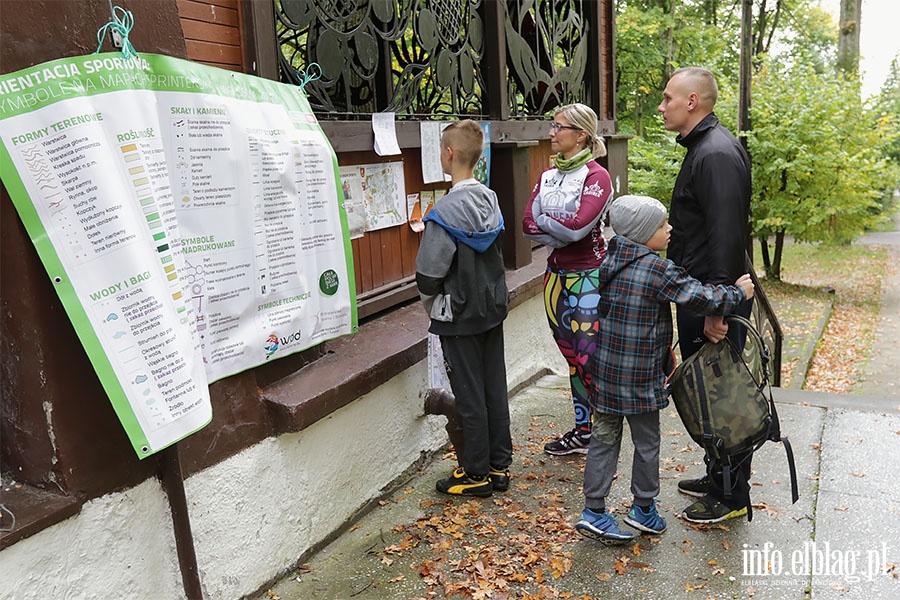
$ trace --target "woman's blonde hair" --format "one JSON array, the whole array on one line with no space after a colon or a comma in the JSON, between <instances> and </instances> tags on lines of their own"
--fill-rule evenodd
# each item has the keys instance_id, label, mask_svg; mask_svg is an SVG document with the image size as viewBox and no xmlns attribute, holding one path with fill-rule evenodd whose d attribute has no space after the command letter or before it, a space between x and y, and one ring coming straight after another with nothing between
<instances>
[{"instance_id":1,"label":"woman's blonde hair","mask_svg":"<svg viewBox=\"0 0 900 600\"><path fill-rule=\"evenodd\" d=\"M594 158L605 156L607 152L605 145L601 137L597 134L598 120L596 113L589 107L583 104L577 103L566 105L561 107L555 111L554 116L562 116L573 126L583 130L588 134L586 147L589 148Z\"/></svg>"}]
</instances>

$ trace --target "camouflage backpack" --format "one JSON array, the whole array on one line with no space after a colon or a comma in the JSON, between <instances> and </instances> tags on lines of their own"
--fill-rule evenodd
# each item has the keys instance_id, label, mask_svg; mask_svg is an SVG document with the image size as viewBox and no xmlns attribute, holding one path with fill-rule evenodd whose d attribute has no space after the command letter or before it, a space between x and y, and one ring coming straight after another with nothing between
<instances>
[{"instance_id":1,"label":"camouflage backpack","mask_svg":"<svg viewBox=\"0 0 900 600\"><path fill-rule=\"evenodd\" d=\"M790 471L793 503L799 498L793 454L789 440L781 435L779 421L768 380L769 353L761 336L746 318L736 315L729 315L724 319L745 327L748 332L748 343L752 343L759 354L761 373L757 375L753 373L729 337L715 344L708 342L698 351L676 368L669 381L670 392L679 415L687 431L694 441L704 448L708 456L721 464L736 467L731 459L736 455L753 453L767 441L783 442ZM726 497L731 493L729 469L723 469Z\"/></svg>"}]
</instances>

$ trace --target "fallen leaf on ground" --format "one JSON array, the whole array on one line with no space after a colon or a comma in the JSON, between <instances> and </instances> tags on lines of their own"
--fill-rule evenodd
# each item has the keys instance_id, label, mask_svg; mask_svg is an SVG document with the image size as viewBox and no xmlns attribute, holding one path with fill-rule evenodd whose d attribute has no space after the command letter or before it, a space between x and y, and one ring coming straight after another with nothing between
<instances>
[{"instance_id":1,"label":"fallen leaf on ground","mask_svg":"<svg viewBox=\"0 0 900 600\"><path fill-rule=\"evenodd\" d=\"M686 591L693 591L705 588L707 587L705 583L693 584L690 581L686 582L685 587Z\"/></svg>"},{"instance_id":2,"label":"fallen leaf on ground","mask_svg":"<svg viewBox=\"0 0 900 600\"><path fill-rule=\"evenodd\" d=\"M776 516L785 512L784 510L770 505L764 501L752 505L754 509L761 510L770 516Z\"/></svg>"}]
</instances>

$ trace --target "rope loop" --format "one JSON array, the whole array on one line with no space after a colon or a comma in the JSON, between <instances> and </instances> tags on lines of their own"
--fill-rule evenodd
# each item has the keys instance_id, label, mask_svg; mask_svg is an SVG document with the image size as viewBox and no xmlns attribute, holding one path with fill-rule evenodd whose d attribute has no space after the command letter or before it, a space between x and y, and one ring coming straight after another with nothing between
<instances>
[{"instance_id":1,"label":"rope loop","mask_svg":"<svg viewBox=\"0 0 900 600\"><path fill-rule=\"evenodd\" d=\"M322 70L319 64L315 62L309 63L303 73L303 79L299 85L300 90L305 93L305 86L309 83L320 79L322 75Z\"/></svg>"},{"instance_id":2,"label":"rope loop","mask_svg":"<svg viewBox=\"0 0 900 600\"><path fill-rule=\"evenodd\" d=\"M129 34L133 28L134 24L134 19L131 11L126 10L116 5L112 10L112 20L99 29L97 33L98 46L94 54L99 54L108 31L112 33L114 38L117 33L122 39L122 57L126 59L139 56L128 38Z\"/></svg>"}]
</instances>

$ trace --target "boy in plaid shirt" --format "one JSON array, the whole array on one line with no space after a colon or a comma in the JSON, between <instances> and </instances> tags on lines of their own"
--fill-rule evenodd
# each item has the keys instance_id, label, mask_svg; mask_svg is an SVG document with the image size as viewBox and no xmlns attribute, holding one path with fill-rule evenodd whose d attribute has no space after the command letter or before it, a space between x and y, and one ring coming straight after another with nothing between
<instances>
[{"instance_id":1,"label":"boy in plaid shirt","mask_svg":"<svg viewBox=\"0 0 900 600\"><path fill-rule=\"evenodd\" d=\"M753 285L748 274L741 276L733 286L703 285L669 260L661 258L657 253L667 248L672 228L666 220L666 209L659 201L649 197L627 195L614 200L610 210L610 224L617 235L610 240L606 257L599 271L600 304L598 345L591 363L592 378L591 403L594 414L592 436L586 461L584 479L585 508L575 528L584 536L609 544L627 543L637 534L619 529L617 521L606 509L605 504L615 474L621 442L623 418L628 420L634 448L631 482L633 505L624 519L625 523L641 532L661 535L667 523L658 513L655 499L659 492L659 455L660 443L659 410L668 405L667 376L674 370L674 357L671 346L673 333L671 302L704 315L725 315L733 311L740 302L753 297Z\"/></svg>"}]
</instances>

